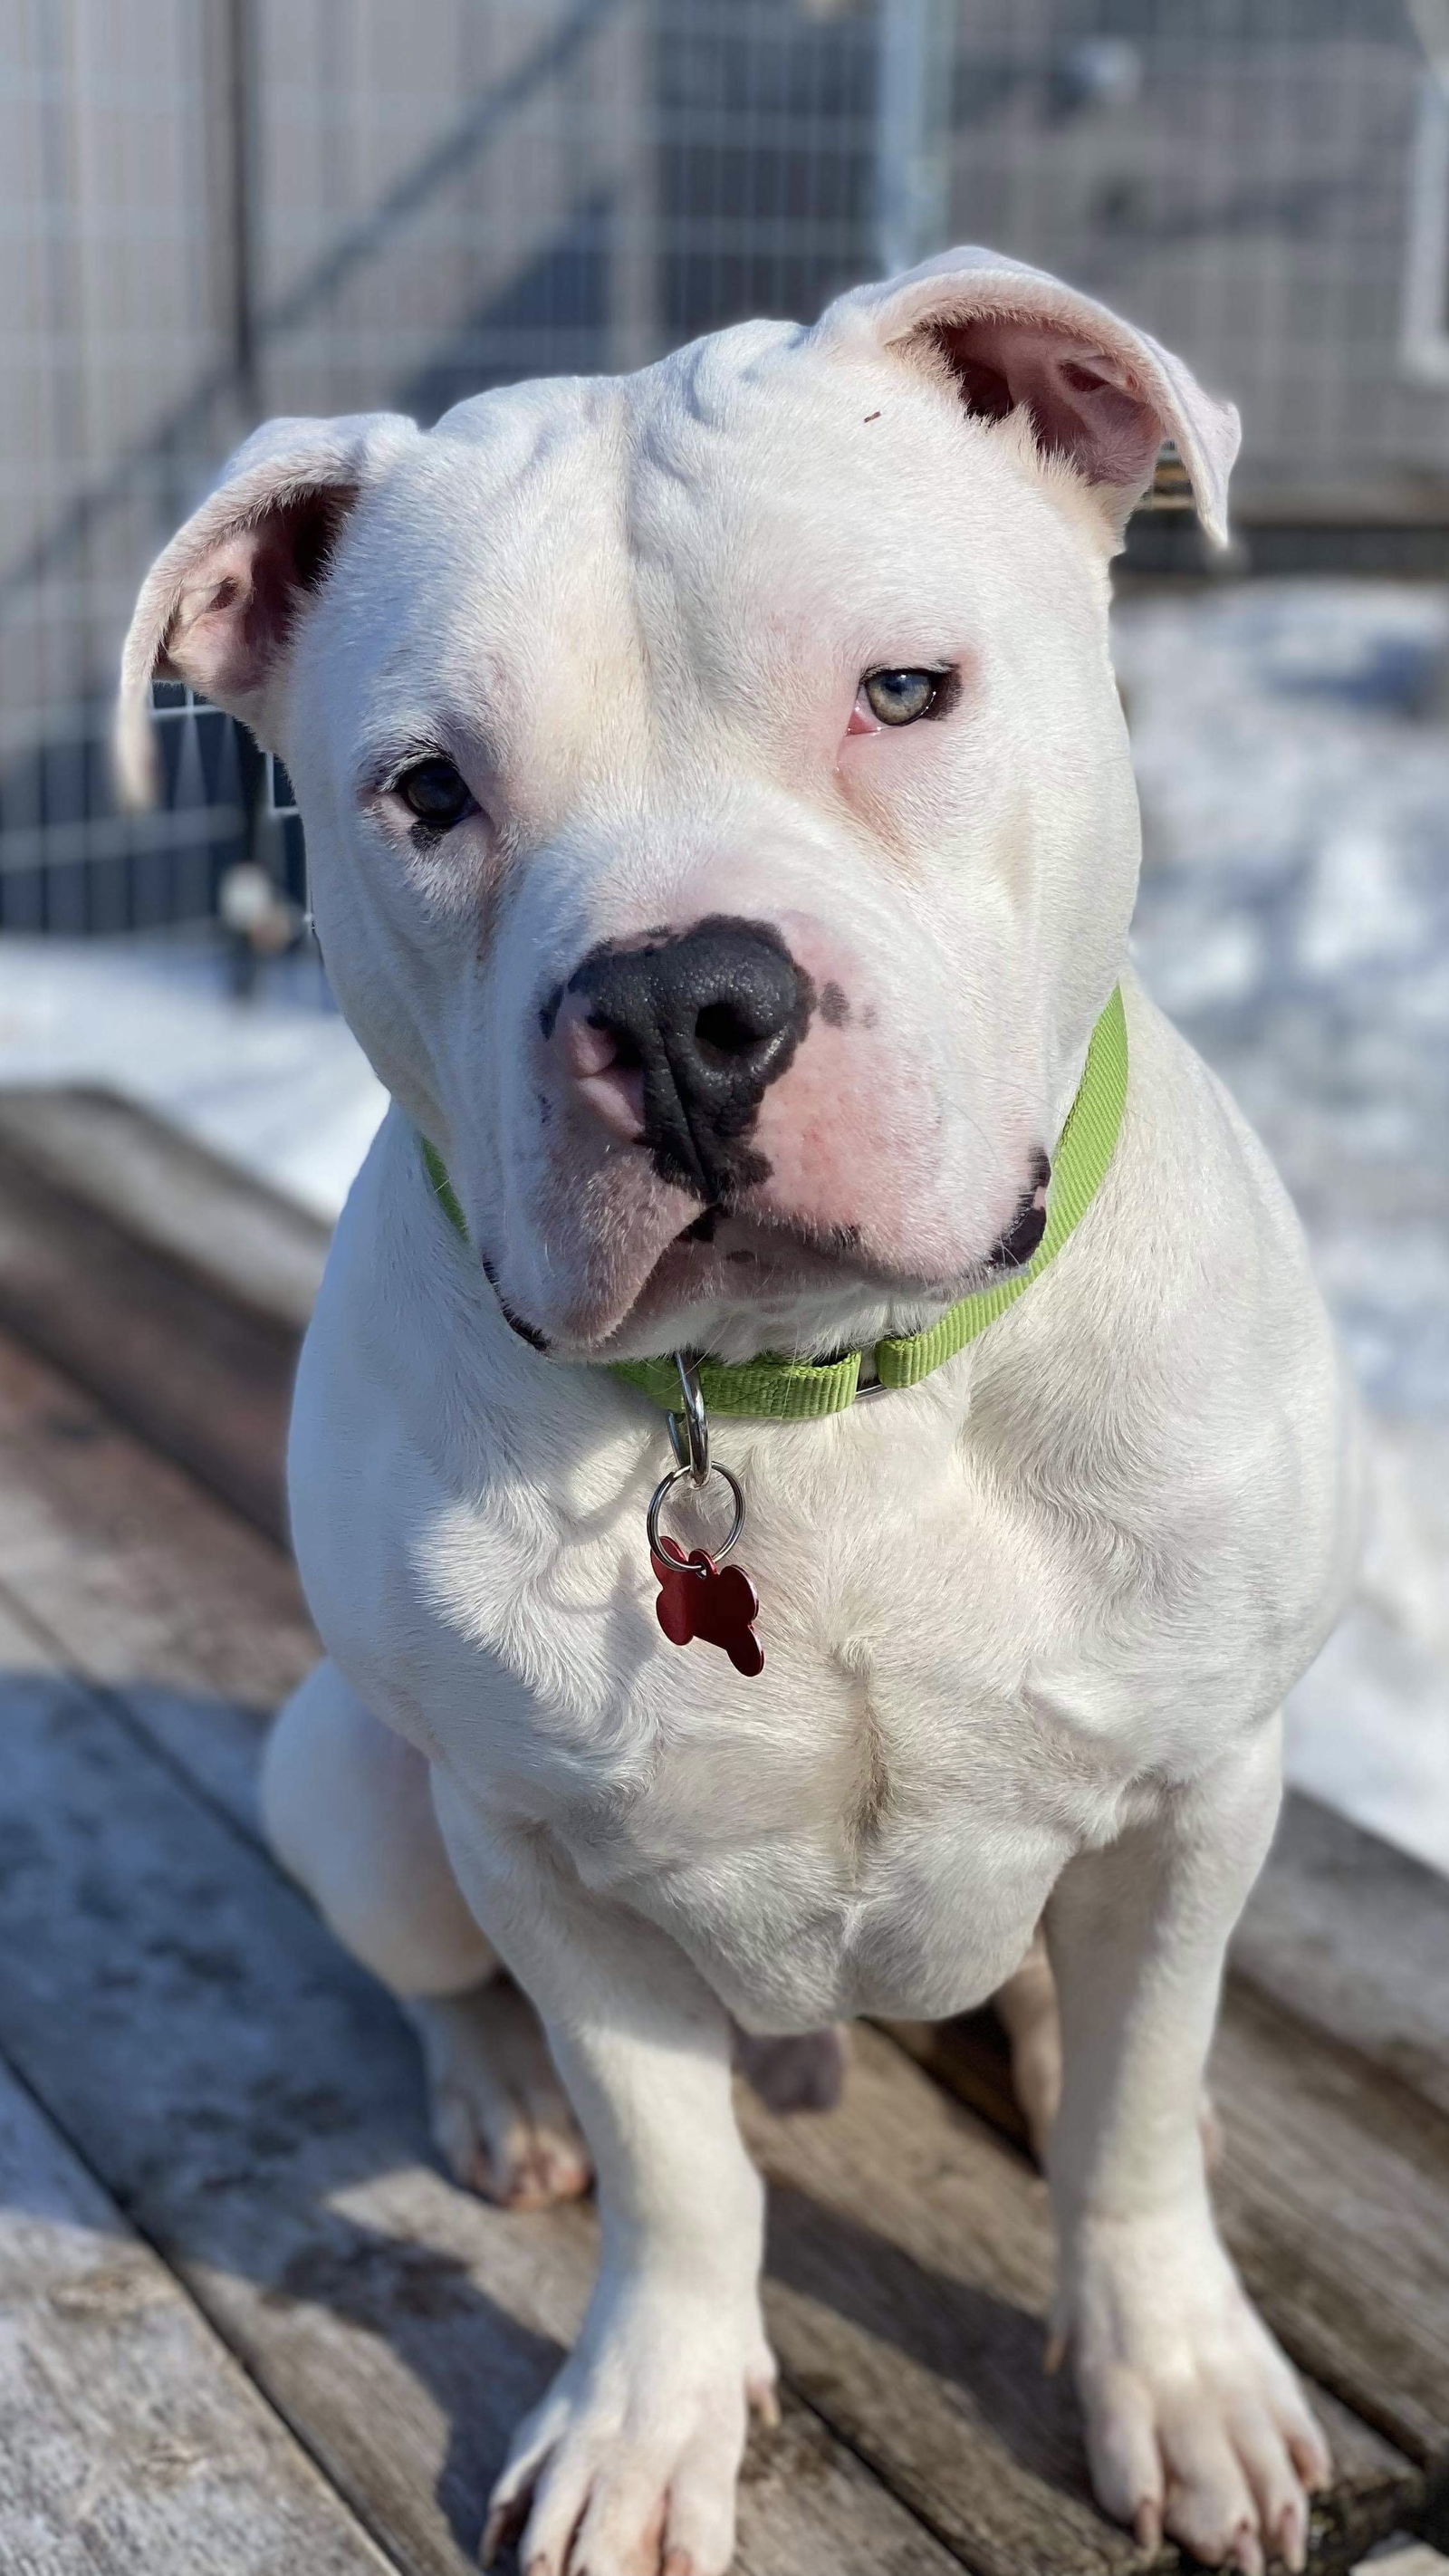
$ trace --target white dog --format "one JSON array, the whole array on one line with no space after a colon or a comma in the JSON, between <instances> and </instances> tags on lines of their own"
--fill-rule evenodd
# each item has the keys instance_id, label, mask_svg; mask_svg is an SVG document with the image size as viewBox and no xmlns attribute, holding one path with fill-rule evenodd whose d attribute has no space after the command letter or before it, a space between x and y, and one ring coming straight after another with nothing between
<instances>
[{"instance_id":1,"label":"white dog","mask_svg":"<svg viewBox=\"0 0 1449 2576\"><path fill-rule=\"evenodd\" d=\"M966 250L840 299L813 329L764 322L719 333L632 377L535 383L463 403L427 435L396 416L274 423L251 440L148 577L127 653L122 750L139 771L152 673L189 680L284 755L306 822L316 915L334 991L395 1103L343 1216L300 1373L291 1466L296 1548L328 1658L279 1721L265 1783L273 1842L345 1940L418 2014L454 2168L517 2202L575 2191L597 2170L603 2261L580 2344L516 2442L491 2518L534 2576L720 2576L749 2408L773 2402L758 2293L762 2193L731 2109L735 2027L775 2088L828 2091L830 2041L787 2047L856 2014L952 2015L1011 1979L1043 1917L1060 2000L1065 2080L1048 2158L1061 2247L1058 2329L1072 2353L1097 2491L1109 2512L1252 2576L1273 2549L1298 2568L1325 2445L1214 2231L1197 2112L1226 1943L1274 1830L1281 1699L1336 1615L1352 1551L1352 1419L1295 1221L1252 1133L1136 984L1126 959L1140 836L1107 639L1108 559L1169 435L1219 537L1237 420L1154 343L1050 278ZM678 1352L707 1355L676 1436L738 1480L758 1601L670 1540L723 1554L731 1494L718 1475L668 1491L647 1542ZM538 2007L550 2056L499 1962Z\"/></svg>"}]
</instances>

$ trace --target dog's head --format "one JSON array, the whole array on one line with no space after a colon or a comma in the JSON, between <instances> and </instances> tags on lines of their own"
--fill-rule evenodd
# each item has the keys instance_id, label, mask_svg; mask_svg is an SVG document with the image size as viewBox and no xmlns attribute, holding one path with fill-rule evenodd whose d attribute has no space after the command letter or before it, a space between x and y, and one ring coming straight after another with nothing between
<instances>
[{"instance_id":1,"label":"dog's head","mask_svg":"<svg viewBox=\"0 0 1449 2576\"><path fill-rule=\"evenodd\" d=\"M981 252L958 252L836 302L813 329L760 323L717 334L630 378L540 382L464 402L427 435L396 416L274 423L250 440L147 578L127 649L121 739L137 769L152 675L180 677L243 718L287 761L305 821L315 915L336 995L386 1085L441 1154L509 1317L564 1355L821 1350L919 1322L1035 1249L1049 1158L1095 1021L1120 970L1137 869L1136 805L1106 641L1107 563L1165 437L1173 437L1217 535L1237 421L1153 342L1052 280Z\"/></svg>"}]
</instances>

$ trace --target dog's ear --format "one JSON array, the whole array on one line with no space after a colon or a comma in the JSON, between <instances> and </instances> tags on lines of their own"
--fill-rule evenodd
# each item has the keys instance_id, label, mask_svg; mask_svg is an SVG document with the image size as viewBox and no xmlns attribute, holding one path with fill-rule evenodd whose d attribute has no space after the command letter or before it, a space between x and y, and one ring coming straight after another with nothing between
<instances>
[{"instance_id":1,"label":"dog's ear","mask_svg":"<svg viewBox=\"0 0 1449 2576\"><path fill-rule=\"evenodd\" d=\"M992 420L1024 408L1043 454L1065 457L1099 497L1115 534L1152 479L1159 448L1167 438L1176 443L1206 533L1219 545L1227 543L1226 486L1241 434L1236 408L1205 394L1183 362L1092 299L1039 271L979 247L948 250L897 278L855 289L830 305L816 329L822 342L872 341L947 370L967 411Z\"/></svg>"},{"instance_id":2,"label":"dog's ear","mask_svg":"<svg viewBox=\"0 0 1449 2576\"><path fill-rule=\"evenodd\" d=\"M150 684L156 678L182 680L266 737L269 698L283 669L298 608L321 583L338 532L360 493L400 445L418 435L412 421L379 413L328 420L280 419L258 429L232 457L215 489L159 556L143 583L123 652L114 745L118 784L128 804L151 802L156 782L154 738L149 716Z\"/></svg>"}]
</instances>

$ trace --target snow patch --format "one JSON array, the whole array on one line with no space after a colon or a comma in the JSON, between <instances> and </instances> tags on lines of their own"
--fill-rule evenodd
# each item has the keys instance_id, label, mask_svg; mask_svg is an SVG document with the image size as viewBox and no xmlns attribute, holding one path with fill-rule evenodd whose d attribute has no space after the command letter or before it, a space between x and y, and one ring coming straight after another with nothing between
<instances>
[{"instance_id":1,"label":"snow patch","mask_svg":"<svg viewBox=\"0 0 1449 2576\"><path fill-rule=\"evenodd\" d=\"M1285 581L1121 605L1115 643L1143 799L1145 866L1133 945L1146 982L1234 1092L1269 1147L1305 1219L1322 1283L1370 1405L1370 1507L1363 1577L1353 1609L1288 1704L1289 1770L1298 1782L1442 1869L1449 1870L1449 1063L1449 592L1378 584Z\"/></svg>"},{"instance_id":2,"label":"snow patch","mask_svg":"<svg viewBox=\"0 0 1449 2576\"><path fill-rule=\"evenodd\" d=\"M98 942L7 936L0 940L0 1079L10 1084L92 1083L132 1096L329 1218L336 1215L386 1106L386 1096L343 1021L327 1001L315 962L291 959L271 969L256 999L237 1002L225 990L223 963L212 949L178 941Z\"/></svg>"}]
</instances>

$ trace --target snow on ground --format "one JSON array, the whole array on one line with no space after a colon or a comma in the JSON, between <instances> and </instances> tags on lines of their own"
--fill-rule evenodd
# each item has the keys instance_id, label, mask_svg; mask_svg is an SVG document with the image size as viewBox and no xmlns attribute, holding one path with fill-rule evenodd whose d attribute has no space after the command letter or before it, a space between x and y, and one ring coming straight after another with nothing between
<instances>
[{"instance_id":1,"label":"snow on ground","mask_svg":"<svg viewBox=\"0 0 1449 2576\"><path fill-rule=\"evenodd\" d=\"M1437 589L1320 583L1243 585L1124 604L1117 616L1117 649L1142 787L1147 861L1135 938L1149 986L1229 1083L1266 1139L1306 1219L1321 1275L1371 1408L1373 1504L1358 1602L1290 1704L1290 1764L1298 1781L1449 1871L1449 871L1449 594ZM335 1213L384 1105L381 1091L305 960L272 969L258 1001L230 1002L217 956L195 942L107 945L0 939L0 1080L95 1080L129 1091L326 1213Z\"/></svg>"},{"instance_id":2,"label":"snow on ground","mask_svg":"<svg viewBox=\"0 0 1449 2576\"><path fill-rule=\"evenodd\" d=\"M238 1002L228 995L223 960L210 941L171 938L149 942L73 941L0 937L0 1080L12 1083L88 1082L128 1093L330 1218L336 1215L386 1105L385 1095L345 1024L327 1000L315 960L299 956L269 967L257 998Z\"/></svg>"},{"instance_id":3,"label":"snow on ground","mask_svg":"<svg viewBox=\"0 0 1449 2576\"><path fill-rule=\"evenodd\" d=\"M1289 1704L1289 1764L1297 1781L1449 1870L1449 595L1440 589L1302 582L1253 585L1124 605L1116 643L1143 800L1146 865L1135 933L1138 960L1153 992L1228 1082L1269 1146L1307 1223L1319 1272L1370 1406L1370 1508L1363 1578L1357 1603Z\"/></svg>"}]
</instances>

